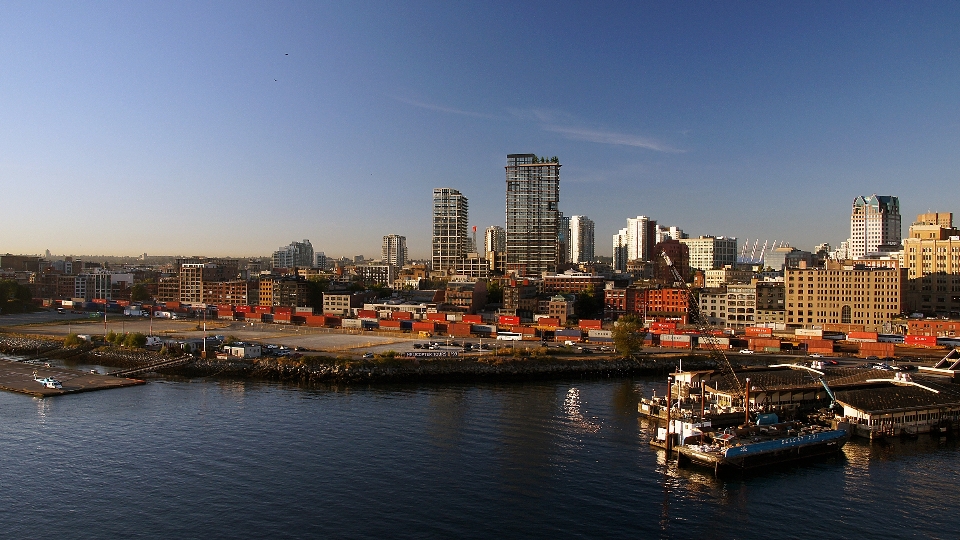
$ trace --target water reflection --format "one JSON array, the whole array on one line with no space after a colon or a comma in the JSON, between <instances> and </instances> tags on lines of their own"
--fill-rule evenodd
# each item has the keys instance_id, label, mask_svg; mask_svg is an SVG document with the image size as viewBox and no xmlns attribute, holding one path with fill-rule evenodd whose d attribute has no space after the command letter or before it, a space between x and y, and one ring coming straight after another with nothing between
<instances>
[{"instance_id":1,"label":"water reflection","mask_svg":"<svg viewBox=\"0 0 960 540\"><path fill-rule=\"evenodd\" d=\"M564 402L563 409L568 421L573 425L586 432L591 433L597 433L600 429L600 425L587 419L581 413L580 390L574 387L568 390Z\"/></svg>"}]
</instances>

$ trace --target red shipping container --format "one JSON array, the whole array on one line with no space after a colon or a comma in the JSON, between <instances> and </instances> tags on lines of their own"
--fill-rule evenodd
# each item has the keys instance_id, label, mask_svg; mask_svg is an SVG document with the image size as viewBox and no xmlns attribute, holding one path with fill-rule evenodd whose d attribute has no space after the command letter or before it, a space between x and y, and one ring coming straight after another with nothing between
<instances>
[{"instance_id":1,"label":"red shipping container","mask_svg":"<svg viewBox=\"0 0 960 540\"><path fill-rule=\"evenodd\" d=\"M749 337L772 337L773 333L772 328L758 327L746 327L744 330L745 335Z\"/></svg>"},{"instance_id":2,"label":"red shipping container","mask_svg":"<svg viewBox=\"0 0 960 540\"><path fill-rule=\"evenodd\" d=\"M396 320L413 320L413 314L408 311L400 311L398 310L391 313L391 319Z\"/></svg>"},{"instance_id":3,"label":"red shipping container","mask_svg":"<svg viewBox=\"0 0 960 540\"><path fill-rule=\"evenodd\" d=\"M426 316L427 320L435 321L440 322L446 322L446 315L443 313L427 313Z\"/></svg>"},{"instance_id":4,"label":"red shipping container","mask_svg":"<svg viewBox=\"0 0 960 540\"><path fill-rule=\"evenodd\" d=\"M448 332L448 324L445 322L437 322L436 325L436 333L440 334L444 334Z\"/></svg>"},{"instance_id":5,"label":"red shipping container","mask_svg":"<svg viewBox=\"0 0 960 540\"><path fill-rule=\"evenodd\" d=\"M415 321L412 325L412 331L419 332L423 331L432 333L436 332L436 321Z\"/></svg>"},{"instance_id":6,"label":"red shipping container","mask_svg":"<svg viewBox=\"0 0 960 540\"><path fill-rule=\"evenodd\" d=\"M602 329L602 320L593 320L585 319L579 321L579 328L584 330L595 329Z\"/></svg>"},{"instance_id":7,"label":"red shipping container","mask_svg":"<svg viewBox=\"0 0 960 540\"><path fill-rule=\"evenodd\" d=\"M863 357L871 356L884 357L890 357L894 356L895 350L893 343L876 343L866 342L860 344L859 352L858 356Z\"/></svg>"},{"instance_id":8,"label":"red shipping container","mask_svg":"<svg viewBox=\"0 0 960 540\"><path fill-rule=\"evenodd\" d=\"M832 351L835 343L831 340L817 339L809 339L802 342L806 343L807 349L814 348L823 349L828 348Z\"/></svg>"},{"instance_id":9,"label":"red shipping container","mask_svg":"<svg viewBox=\"0 0 960 540\"><path fill-rule=\"evenodd\" d=\"M290 314L293 312L293 308L289 307L279 306L275 307L274 306L273 312L276 314Z\"/></svg>"},{"instance_id":10,"label":"red shipping container","mask_svg":"<svg viewBox=\"0 0 960 540\"><path fill-rule=\"evenodd\" d=\"M374 319L378 318L378 313L374 310L358 310L358 318L365 318Z\"/></svg>"},{"instance_id":11,"label":"red shipping container","mask_svg":"<svg viewBox=\"0 0 960 540\"><path fill-rule=\"evenodd\" d=\"M660 330L675 330L677 327L677 323L673 322L653 322L650 326L651 330L655 329Z\"/></svg>"},{"instance_id":12,"label":"red shipping container","mask_svg":"<svg viewBox=\"0 0 960 540\"><path fill-rule=\"evenodd\" d=\"M462 320L463 323L482 324L482 317L479 315L463 315Z\"/></svg>"},{"instance_id":13,"label":"red shipping container","mask_svg":"<svg viewBox=\"0 0 960 540\"><path fill-rule=\"evenodd\" d=\"M508 326L515 325L519 325L521 322L520 317L516 316L499 316L498 321L500 325Z\"/></svg>"},{"instance_id":14,"label":"red shipping container","mask_svg":"<svg viewBox=\"0 0 960 540\"><path fill-rule=\"evenodd\" d=\"M253 307L244 305L245 306L237 306L236 310L235 311L242 313L248 313L253 312Z\"/></svg>"},{"instance_id":15,"label":"red shipping container","mask_svg":"<svg viewBox=\"0 0 960 540\"><path fill-rule=\"evenodd\" d=\"M451 322L447 324L447 333L452 336L459 336L461 337L470 336L471 328L471 324L467 323L455 323Z\"/></svg>"},{"instance_id":16,"label":"red shipping container","mask_svg":"<svg viewBox=\"0 0 960 540\"><path fill-rule=\"evenodd\" d=\"M379 320L379 326L385 328L400 328L402 323L398 320Z\"/></svg>"},{"instance_id":17,"label":"red shipping container","mask_svg":"<svg viewBox=\"0 0 960 540\"><path fill-rule=\"evenodd\" d=\"M254 311L257 313L262 314L267 313L267 314L271 313L271 306L255 306Z\"/></svg>"},{"instance_id":18,"label":"red shipping container","mask_svg":"<svg viewBox=\"0 0 960 540\"><path fill-rule=\"evenodd\" d=\"M906 345L928 347L936 347L937 345L936 336L908 335L904 336L904 344Z\"/></svg>"},{"instance_id":19,"label":"red shipping container","mask_svg":"<svg viewBox=\"0 0 960 540\"><path fill-rule=\"evenodd\" d=\"M511 332L519 333L525 335L536 335L536 329L532 327L522 326L515 326L511 327Z\"/></svg>"},{"instance_id":20,"label":"red shipping container","mask_svg":"<svg viewBox=\"0 0 960 540\"><path fill-rule=\"evenodd\" d=\"M234 309L232 305L217 305L218 312L219 311L234 311Z\"/></svg>"},{"instance_id":21,"label":"red shipping container","mask_svg":"<svg viewBox=\"0 0 960 540\"><path fill-rule=\"evenodd\" d=\"M537 322L538 325L543 326L550 326L557 327L561 326L560 320L557 318L540 318Z\"/></svg>"},{"instance_id":22,"label":"red shipping container","mask_svg":"<svg viewBox=\"0 0 960 540\"><path fill-rule=\"evenodd\" d=\"M164 306L169 309L172 309L180 307L180 302L176 301L169 301L164 303Z\"/></svg>"},{"instance_id":23,"label":"red shipping container","mask_svg":"<svg viewBox=\"0 0 960 540\"><path fill-rule=\"evenodd\" d=\"M225 319L232 318L233 316L233 312L229 310L218 310L217 314L219 319Z\"/></svg>"}]
</instances>

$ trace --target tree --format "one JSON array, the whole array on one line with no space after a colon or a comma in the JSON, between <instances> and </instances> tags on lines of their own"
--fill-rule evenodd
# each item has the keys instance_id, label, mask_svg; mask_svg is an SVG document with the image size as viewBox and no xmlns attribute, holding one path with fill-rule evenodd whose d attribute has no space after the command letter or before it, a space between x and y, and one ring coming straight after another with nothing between
<instances>
[{"instance_id":1,"label":"tree","mask_svg":"<svg viewBox=\"0 0 960 540\"><path fill-rule=\"evenodd\" d=\"M575 312L578 319L597 319L602 318L604 305L602 296L595 295L587 291L578 294L575 304Z\"/></svg>"},{"instance_id":2,"label":"tree","mask_svg":"<svg viewBox=\"0 0 960 540\"><path fill-rule=\"evenodd\" d=\"M504 291L499 281L489 281L487 284L487 303L502 304L503 300Z\"/></svg>"},{"instance_id":3,"label":"tree","mask_svg":"<svg viewBox=\"0 0 960 540\"><path fill-rule=\"evenodd\" d=\"M322 312L323 306L323 294L328 290L329 284L329 280L322 278L311 278L306 281L307 289L307 303L309 307L313 307L315 312L319 313Z\"/></svg>"},{"instance_id":4,"label":"tree","mask_svg":"<svg viewBox=\"0 0 960 540\"><path fill-rule=\"evenodd\" d=\"M619 318L612 332L613 340L618 352L625 356L632 356L642 350L643 342L643 335L639 332L643 327L641 320L635 315L624 315Z\"/></svg>"},{"instance_id":5,"label":"tree","mask_svg":"<svg viewBox=\"0 0 960 540\"><path fill-rule=\"evenodd\" d=\"M131 301L136 302L141 302L150 300L150 296L145 285L141 283L139 284L135 284L131 289Z\"/></svg>"},{"instance_id":6,"label":"tree","mask_svg":"<svg viewBox=\"0 0 960 540\"><path fill-rule=\"evenodd\" d=\"M143 348L146 344L146 336L141 333L131 333L127 334L123 341L123 345L130 348Z\"/></svg>"}]
</instances>

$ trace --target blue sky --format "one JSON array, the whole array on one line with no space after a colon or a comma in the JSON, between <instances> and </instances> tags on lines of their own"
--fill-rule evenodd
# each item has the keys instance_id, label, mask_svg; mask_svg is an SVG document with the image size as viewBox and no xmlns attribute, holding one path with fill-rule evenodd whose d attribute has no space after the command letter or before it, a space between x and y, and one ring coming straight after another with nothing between
<instances>
[{"instance_id":1,"label":"blue sky","mask_svg":"<svg viewBox=\"0 0 960 540\"><path fill-rule=\"evenodd\" d=\"M561 211L595 220L598 254L610 255L610 238L631 216L646 215L694 235L712 234L785 241L807 250L823 240L835 245L848 236L850 203L859 194L899 195L906 226L920 211L960 211L960 3L804 2L455 3L451 2L118 2L48 3L32 1L0 4L0 185L5 196L0 219L0 252L24 253L265 255L282 245L305 238L329 255L377 255L384 234L404 234L412 257L429 255L431 189L452 186L469 197L472 225L504 224L504 155L527 152L561 157Z\"/></svg>"}]
</instances>

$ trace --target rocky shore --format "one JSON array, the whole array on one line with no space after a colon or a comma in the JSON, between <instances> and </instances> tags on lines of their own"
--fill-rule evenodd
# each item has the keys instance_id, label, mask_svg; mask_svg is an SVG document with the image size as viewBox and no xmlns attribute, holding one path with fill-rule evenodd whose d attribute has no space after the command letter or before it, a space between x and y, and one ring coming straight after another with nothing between
<instances>
[{"instance_id":1,"label":"rocky shore","mask_svg":"<svg viewBox=\"0 0 960 540\"><path fill-rule=\"evenodd\" d=\"M593 356L588 358L547 356L520 358L502 356L462 357L458 359L417 359L393 358L360 360L353 358L322 356L306 356L299 358L261 358L250 360L222 360L197 358L192 364L162 370L161 374L191 377L208 377L271 380L305 383L344 382L397 382L454 381L458 382L563 378L600 378L636 375L664 375L676 369L681 359L685 369L712 369L717 367L715 361L706 355L688 354L681 355L652 353L631 359ZM149 365L167 357L156 352L108 347L64 347L61 341L31 336L0 335L0 352L36 358L56 358L120 368L131 368Z\"/></svg>"}]
</instances>

